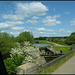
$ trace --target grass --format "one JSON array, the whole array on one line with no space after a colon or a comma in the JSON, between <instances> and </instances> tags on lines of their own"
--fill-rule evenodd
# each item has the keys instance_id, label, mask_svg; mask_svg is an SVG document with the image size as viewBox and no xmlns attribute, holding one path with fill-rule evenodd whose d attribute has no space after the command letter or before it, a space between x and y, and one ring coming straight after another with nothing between
<instances>
[{"instance_id":1,"label":"grass","mask_svg":"<svg viewBox=\"0 0 75 75\"><path fill-rule=\"evenodd\" d=\"M51 47L51 45L47 45L46 47Z\"/></svg>"},{"instance_id":2,"label":"grass","mask_svg":"<svg viewBox=\"0 0 75 75\"><path fill-rule=\"evenodd\" d=\"M71 46L67 47L63 47L55 46L56 45L52 42L49 42L44 40L40 40L40 43L44 43L51 44L46 46L48 47L52 46L55 50L59 51L62 50L64 52L62 53L66 53L70 51L71 51ZM62 44L65 46L69 46L67 45L62 42L60 42L61 45ZM56 43L57 44L59 44L60 43Z\"/></svg>"},{"instance_id":3,"label":"grass","mask_svg":"<svg viewBox=\"0 0 75 75\"><path fill-rule=\"evenodd\" d=\"M67 53L67 52L71 51L71 47L59 47L53 46L54 49L58 51L62 50L63 53Z\"/></svg>"},{"instance_id":4,"label":"grass","mask_svg":"<svg viewBox=\"0 0 75 75\"><path fill-rule=\"evenodd\" d=\"M56 62L53 66L48 68L49 69L44 70L42 67L41 70L40 74L51 74L53 72L59 67L67 61L72 57L75 56L75 52L69 55L65 58Z\"/></svg>"},{"instance_id":5,"label":"grass","mask_svg":"<svg viewBox=\"0 0 75 75\"><path fill-rule=\"evenodd\" d=\"M48 43L51 44L46 47L48 47L52 46L55 50L59 51L62 50L64 52L62 53L66 53L70 51L71 51L71 46L67 47L63 47L55 46L55 44L51 42Z\"/></svg>"},{"instance_id":6,"label":"grass","mask_svg":"<svg viewBox=\"0 0 75 75\"><path fill-rule=\"evenodd\" d=\"M65 46L69 46L63 42L54 42L57 44L64 45Z\"/></svg>"},{"instance_id":7,"label":"grass","mask_svg":"<svg viewBox=\"0 0 75 75\"><path fill-rule=\"evenodd\" d=\"M44 40L39 40L41 44L48 44L48 42Z\"/></svg>"},{"instance_id":8,"label":"grass","mask_svg":"<svg viewBox=\"0 0 75 75\"><path fill-rule=\"evenodd\" d=\"M75 44L73 45L70 46L73 47L75 46Z\"/></svg>"}]
</instances>

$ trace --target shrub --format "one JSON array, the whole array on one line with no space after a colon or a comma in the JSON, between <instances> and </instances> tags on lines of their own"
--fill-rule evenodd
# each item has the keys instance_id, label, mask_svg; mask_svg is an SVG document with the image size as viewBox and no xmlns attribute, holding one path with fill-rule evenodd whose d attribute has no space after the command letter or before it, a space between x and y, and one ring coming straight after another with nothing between
<instances>
[{"instance_id":1,"label":"shrub","mask_svg":"<svg viewBox=\"0 0 75 75\"><path fill-rule=\"evenodd\" d=\"M14 40L14 36L4 32L2 33L0 33L0 50L3 56L3 59L7 59L5 58L9 57L9 52L12 50L10 49L16 47L16 44Z\"/></svg>"},{"instance_id":2,"label":"shrub","mask_svg":"<svg viewBox=\"0 0 75 75\"><path fill-rule=\"evenodd\" d=\"M23 60L24 60L25 57L23 55L21 56L17 55L19 54L15 54L13 55L12 53L12 58L11 59L13 63L17 66L21 65Z\"/></svg>"},{"instance_id":3,"label":"shrub","mask_svg":"<svg viewBox=\"0 0 75 75\"><path fill-rule=\"evenodd\" d=\"M11 58L8 58L4 60L4 62L6 69L9 75L10 74L16 74L17 69L16 71L17 66L13 63L13 62Z\"/></svg>"}]
</instances>

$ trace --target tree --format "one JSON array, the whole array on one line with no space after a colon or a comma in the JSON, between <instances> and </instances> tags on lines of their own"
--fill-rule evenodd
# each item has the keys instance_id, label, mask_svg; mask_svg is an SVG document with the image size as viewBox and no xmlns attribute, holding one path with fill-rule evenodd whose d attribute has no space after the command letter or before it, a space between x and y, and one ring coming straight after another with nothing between
<instances>
[{"instance_id":1,"label":"tree","mask_svg":"<svg viewBox=\"0 0 75 75\"><path fill-rule=\"evenodd\" d=\"M34 42L33 35L29 32L23 32L19 34L20 35L15 38L16 42L17 42L21 43L25 41L30 41L28 42L33 43Z\"/></svg>"},{"instance_id":2,"label":"tree","mask_svg":"<svg viewBox=\"0 0 75 75\"><path fill-rule=\"evenodd\" d=\"M9 53L11 49L12 48L16 46L16 44L14 40L14 36L9 34L5 32L1 33L3 32L0 32L0 50L3 56L3 58L5 58L9 57Z\"/></svg>"},{"instance_id":3,"label":"tree","mask_svg":"<svg viewBox=\"0 0 75 75\"><path fill-rule=\"evenodd\" d=\"M72 33L71 34L66 40L65 43L69 45L75 44L75 32L74 32Z\"/></svg>"}]
</instances>

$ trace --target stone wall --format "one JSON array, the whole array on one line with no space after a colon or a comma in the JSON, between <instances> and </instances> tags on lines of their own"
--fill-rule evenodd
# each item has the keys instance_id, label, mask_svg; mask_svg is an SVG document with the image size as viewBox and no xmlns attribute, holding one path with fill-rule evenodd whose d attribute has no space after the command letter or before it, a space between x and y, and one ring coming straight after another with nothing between
<instances>
[{"instance_id":1,"label":"stone wall","mask_svg":"<svg viewBox=\"0 0 75 75\"><path fill-rule=\"evenodd\" d=\"M42 57L40 56L37 60L36 58L36 63L27 63L22 65L18 67L17 68L17 74L31 74L40 72L40 67L39 66L47 62L45 61L44 57Z\"/></svg>"},{"instance_id":2,"label":"stone wall","mask_svg":"<svg viewBox=\"0 0 75 75\"><path fill-rule=\"evenodd\" d=\"M18 67L17 68L17 74L30 74L39 72L39 69L38 64L34 63L27 63L22 65Z\"/></svg>"}]
</instances>

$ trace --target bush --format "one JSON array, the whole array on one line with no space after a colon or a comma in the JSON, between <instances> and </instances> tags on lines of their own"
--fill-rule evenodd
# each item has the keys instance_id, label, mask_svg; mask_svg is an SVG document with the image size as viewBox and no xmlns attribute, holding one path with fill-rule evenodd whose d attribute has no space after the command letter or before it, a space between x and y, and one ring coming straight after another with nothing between
<instances>
[{"instance_id":1,"label":"bush","mask_svg":"<svg viewBox=\"0 0 75 75\"><path fill-rule=\"evenodd\" d=\"M13 57L12 58L8 58L4 60L4 62L6 69L9 75L10 74L16 74L17 69L16 68L20 65L22 65L22 60L23 62L24 58L23 56L19 56L16 54L11 56Z\"/></svg>"},{"instance_id":2,"label":"bush","mask_svg":"<svg viewBox=\"0 0 75 75\"><path fill-rule=\"evenodd\" d=\"M14 36L4 32L2 33L0 33L0 50L3 56L3 59L7 58L8 56L9 58L9 53L11 49L12 48L16 47L16 44L14 40Z\"/></svg>"},{"instance_id":3,"label":"bush","mask_svg":"<svg viewBox=\"0 0 75 75\"><path fill-rule=\"evenodd\" d=\"M17 55L19 54L15 54L13 55L12 53L12 58L11 59L13 63L17 66L22 65L22 61L23 61L25 57L23 55L21 56Z\"/></svg>"},{"instance_id":4,"label":"bush","mask_svg":"<svg viewBox=\"0 0 75 75\"><path fill-rule=\"evenodd\" d=\"M17 69L16 71L17 66L13 63L13 62L11 58L8 58L4 60L4 62L6 69L9 75L10 74L16 74Z\"/></svg>"}]
</instances>

